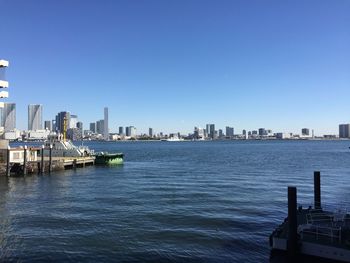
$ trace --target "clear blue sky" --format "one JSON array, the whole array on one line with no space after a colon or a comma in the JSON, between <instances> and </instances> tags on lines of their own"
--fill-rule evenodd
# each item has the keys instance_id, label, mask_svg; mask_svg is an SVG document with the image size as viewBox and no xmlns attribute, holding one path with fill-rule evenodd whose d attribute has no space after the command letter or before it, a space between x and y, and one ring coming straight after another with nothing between
<instances>
[{"instance_id":1,"label":"clear blue sky","mask_svg":"<svg viewBox=\"0 0 350 263\"><path fill-rule=\"evenodd\" d=\"M337 133L338 124L350 121L350 0L268 1L238 1L232 0L204 1L178 0L88 1L0 0L1 19L0 28L0 57L11 61L6 76L10 83L10 102L17 102L17 127L23 129L27 128L27 105L31 103L44 104L44 119L52 119L58 111L67 110L77 115L87 129L88 123L103 118L103 107L108 106L110 110L110 130L115 131L117 126L135 125L141 133L152 127L158 132L191 132L194 126L204 127L206 123L215 123L217 128L223 128L227 125L235 127L237 133L244 129L250 130L263 127L278 131L300 132L303 127L315 128L316 133Z\"/></svg>"}]
</instances>

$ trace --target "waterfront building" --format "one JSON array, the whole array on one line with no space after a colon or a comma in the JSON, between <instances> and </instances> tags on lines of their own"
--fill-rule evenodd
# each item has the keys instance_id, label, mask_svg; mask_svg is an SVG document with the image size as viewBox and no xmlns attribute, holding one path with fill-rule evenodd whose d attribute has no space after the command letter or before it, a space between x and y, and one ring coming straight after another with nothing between
<instances>
[{"instance_id":1,"label":"waterfront building","mask_svg":"<svg viewBox=\"0 0 350 263\"><path fill-rule=\"evenodd\" d=\"M228 137L232 138L234 135L234 128L232 127L226 126L226 137Z\"/></svg>"},{"instance_id":2,"label":"waterfront building","mask_svg":"<svg viewBox=\"0 0 350 263\"><path fill-rule=\"evenodd\" d=\"M69 128L70 122L70 116L71 118L70 112L62 111L57 114L55 120L56 126L55 124L55 129L57 133L63 133L65 128L67 130Z\"/></svg>"},{"instance_id":3,"label":"waterfront building","mask_svg":"<svg viewBox=\"0 0 350 263\"><path fill-rule=\"evenodd\" d=\"M301 131L302 136L309 136L310 134L310 132L308 128L303 128Z\"/></svg>"},{"instance_id":4,"label":"waterfront building","mask_svg":"<svg viewBox=\"0 0 350 263\"><path fill-rule=\"evenodd\" d=\"M130 127L125 127L125 134L128 138L131 134Z\"/></svg>"},{"instance_id":5,"label":"waterfront building","mask_svg":"<svg viewBox=\"0 0 350 263\"><path fill-rule=\"evenodd\" d=\"M82 138L82 130L81 130L77 128L69 128L67 131L67 137L68 139L74 141L83 139Z\"/></svg>"},{"instance_id":6,"label":"waterfront building","mask_svg":"<svg viewBox=\"0 0 350 263\"><path fill-rule=\"evenodd\" d=\"M104 110L104 124L103 135L105 140L109 140L109 134L108 119L108 107L105 107Z\"/></svg>"},{"instance_id":7,"label":"waterfront building","mask_svg":"<svg viewBox=\"0 0 350 263\"><path fill-rule=\"evenodd\" d=\"M68 128L75 128L77 127L78 117L77 115L73 115L73 113L70 117L70 119L69 123Z\"/></svg>"},{"instance_id":8,"label":"waterfront building","mask_svg":"<svg viewBox=\"0 0 350 263\"><path fill-rule=\"evenodd\" d=\"M153 135L153 128L149 128L149 137L151 137L152 139Z\"/></svg>"},{"instance_id":9,"label":"waterfront building","mask_svg":"<svg viewBox=\"0 0 350 263\"><path fill-rule=\"evenodd\" d=\"M99 134L103 134L104 130L104 121L103 119L96 122L96 133Z\"/></svg>"},{"instance_id":10,"label":"waterfront building","mask_svg":"<svg viewBox=\"0 0 350 263\"><path fill-rule=\"evenodd\" d=\"M350 124L340 124L339 127L339 138L350 138Z\"/></svg>"},{"instance_id":11,"label":"waterfront building","mask_svg":"<svg viewBox=\"0 0 350 263\"><path fill-rule=\"evenodd\" d=\"M44 129L51 131L52 131L52 122L48 120L47 119L44 123Z\"/></svg>"},{"instance_id":12,"label":"waterfront building","mask_svg":"<svg viewBox=\"0 0 350 263\"><path fill-rule=\"evenodd\" d=\"M77 128L81 130L83 130L83 123L80 121L78 121L76 125L76 129Z\"/></svg>"},{"instance_id":13,"label":"waterfront building","mask_svg":"<svg viewBox=\"0 0 350 263\"><path fill-rule=\"evenodd\" d=\"M247 133L245 129L242 130L242 135L246 135Z\"/></svg>"},{"instance_id":14,"label":"waterfront building","mask_svg":"<svg viewBox=\"0 0 350 263\"><path fill-rule=\"evenodd\" d=\"M254 130L252 131L252 135L258 135L258 131Z\"/></svg>"},{"instance_id":15,"label":"waterfront building","mask_svg":"<svg viewBox=\"0 0 350 263\"><path fill-rule=\"evenodd\" d=\"M267 135L267 131L263 128L259 128L258 131L258 135L261 136L266 136Z\"/></svg>"},{"instance_id":16,"label":"waterfront building","mask_svg":"<svg viewBox=\"0 0 350 263\"><path fill-rule=\"evenodd\" d=\"M212 139L216 138L215 137L215 124L208 124L206 125L207 137L208 137Z\"/></svg>"},{"instance_id":17,"label":"waterfront building","mask_svg":"<svg viewBox=\"0 0 350 263\"><path fill-rule=\"evenodd\" d=\"M43 106L40 104L32 104L28 105L28 129L29 131L42 130L42 112Z\"/></svg>"},{"instance_id":18,"label":"waterfront building","mask_svg":"<svg viewBox=\"0 0 350 263\"><path fill-rule=\"evenodd\" d=\"M15 129L16 127L16 104L14 103L4 103L4 105L2 115L2 125L0 126L4 127L4 131L11 131Z\"/></svg>"},{"instance_id":19,"label":"waterfront building","mask_svg":"<svg viewBox=\"0 0 350 263\"><path fill-rule=\"evenodd\" d=\"M124 135L124 129L121 125L119 128L119 135Z\"/></svg>"},{"instance_id":20,"label":"waterfront building","mask_svg":"<svg viewBox=\"0 0 350 263\"><path fill-rule=\"evenodd\" d=\"M218 136L221 140L224 136L223 135L223 130L221 129L219 129L218 134Z\"/></svg>"},{"instance_id":21,"label":"waterfront building","mask_svg":"<svg viewBox=\"0 0 350 263\"><path fill-rule=\"evenodd\" d=\"M96 133L96 123L94 122L92 123L90 123L90 131L94 133Z\"/></svg>"}]
</instances>

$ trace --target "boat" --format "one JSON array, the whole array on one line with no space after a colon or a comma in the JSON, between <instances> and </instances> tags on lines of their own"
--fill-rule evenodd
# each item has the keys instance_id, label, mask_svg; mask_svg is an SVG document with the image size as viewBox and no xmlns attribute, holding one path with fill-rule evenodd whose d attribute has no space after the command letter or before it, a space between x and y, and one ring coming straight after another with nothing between
<instances>
[{"instance_id":1,"label":"boat","mask_svg":"<svg viewBox=\"0 0 350 263\"><path fill-rule=\"evenodd\" d=\"M123 160L124 154L122 153L112 153L104 152L100 152L96 154L95 155L95 164L98 165L119 165L123 164Z\"/></svg>"},{"instance_id":2,"label":"boat","mask_svg":"<svg viewBox=\"0 0 350 263\"><path fill-rule=\"evenodd\" d=\"M51 149L51 153L53 157L81 157L92 156L94 155L94 151L89 149L89 147L81 145L82 146L76 146L69 140L63 139L62 135L61 135L54 133L50 133L44 145L44 156L49 156L50 152L50 147Z\"/></svg>"}]
</instances>

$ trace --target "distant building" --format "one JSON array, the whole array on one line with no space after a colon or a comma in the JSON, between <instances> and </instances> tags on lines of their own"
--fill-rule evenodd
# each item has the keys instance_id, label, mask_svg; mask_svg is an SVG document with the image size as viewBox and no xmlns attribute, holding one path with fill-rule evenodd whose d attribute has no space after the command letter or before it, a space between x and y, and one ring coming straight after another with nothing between
<instances>
[{"instance_id":1,"label":"distant building","mask_svg":"<svg viewBox=\"0 0 350 263\"><path fill-rule=\"evenodd\" d=\"M129 137L135 138L136 136L136 128L133 126L128 126L130 127L126 127L126 136Z\"/></svg>"},{"instance_id":2,"label":"distant building","mask_svg":"<svg viewBox=\"0 0 350 263\"><path fill-rule=\"evenodd\" d=\"M245 129L242 130L242 135L247 135L247 133Z\"/></svg>"},{"instance_id":3,"label":"distant building","mask_svg":"<svg viewBox=\"0 0 350 263\"><path fill-rule=\"evenodd\" d=\"M206 127L207 136L210 138L214 139L215 137L215 124L207 124Z\"/></svg>"},{"instance_id":4,"label":"distant building","mask_svg":"<svg viewBox=\"0 0 350 263\"><path fill-rule=\"evenodd\" d=\"M199 127L194 127L194 139L200 140L204 140L206 136L205 133L205 129L203 129Z\"/></svg>"},{"instance_id":5,"label":"distant building","mask_svg":"<svg viewBox=\"0 0 350 263\"><path fill-rule=\"evenodd\" d=\"M76 115L70 115L70 117L69 124L67 128L77 128L78 116Z\"/></svg>"},{"instance_id":6,"label":"distant building","mask_svg":"<svg viewBox=\"0 0 350 263\"><path fill-rule=\"evenodd\" d=\"M4 127L4 131L11 131L15 129L16 127L16 104L14 103L4 103L4 107L2 113L2 125L0 126Z\"/></svg>"},{"instance_id":7,"label":"distant building","mask_svg":"<svg viewBox=\"0 0 350 263\"><path fill-rule=\"evenodd\" d=\"M47 121L44 122L44 128L50 131L52 131L52 122L47 120Z\"/></svg>"},{"instance_id":8,"label":"distant building","mask_svg":"<svg viewBox=\"0 0 350 263\"><path fill-rule=\"evenodd\" d=\"M108 107L105 107L104 110L104 124L103 135L105 140L109 140L109 134L108 119Z\"/></svg>"},{"instance_id":9,"label":"distant building","mask_svg":"<svg viewBox=\"0 0 350 263\"><path fill-rule=\"evenodd\" d=\"M90 131L94 133L96 133L96 123L94 122L92 123L90 123L89 127L90 125Z\"/></svg>"},{"instance_id":10,"label":"distant building","mask_svg":"<svg viewBox=\"0 0 350 263\"><path fill-rule=\"evenodd\" d=\"M259 128L258 131L259 136L266 136L267 135L267 131L263 128Z\"/></svg>"},{"instance_id":11,"label":"distant building","mask_svg":"<svg viewBox=\"0 0 350 263\"><path fill-rule=\"evenodd\" d=\"M303 128L301 131L302 136L309 136L310 134L310 130L307 128Z\"/></svg>"},{"instance_id":12,"label":"distant building","mask_svg":"<svg viewBox=\"0 0 350 263\"><path fill-rule=\"evenodd\" d=\"M67 138L73 141L80 140L82 139L82 130L81 130L77 128L69 128L67 131Z\"/></svg>"},{"instance_id":13,"label":"distant building","mask_svg":"<svg viewBox=\"0 0 350 263\"><path fill-rule=\"evenodd\" d=\"M339 138L350 138L350 124L340 124L339 127Z\"/></svg>"},{"instance_id":14,"label":"distant building","mask_svg":"<svg viewBox=\"0 0 350 263\"><path fill-rule=\"evenodd\" d=\"M220 139L223 138L223 130L221 129L219 129L218 134L218 136Z\"/></svg>"},{"instance_id":15,"label":"distant building","mask_svg":"<svg viewBox=\"0 0 350 263\"><path fill-rule=\"evenodd\" d=\"M254 130L250 133L253 135L258 135L258 131Z\"/></svg>"},{"instance_id":16,"label":"distant building","mask_svg":"<svg viewBox=\"0 0 350 263\"><path fill-rule=\"evenodd\" d=\"M149 128L149 137L151 137L152 139L153 135L153 128Z\"/></svg>"},{"instance_id":17,"label":"distant building","mask_svg":"<svg viewBox=\"0 0 350 263\"><path fill-rule=\"evenodd\" d=\"M42 112L43 106L40 104L31 104L29 105L28 106L28 129L29 131L42 130L42 121L43 123L42 116Z\"/></svg>"},{"instance_id":18,"label":"distant building","mask_svg":"<svg viewBox=\"0 0 350 263\"><path fill-rule=\"evenodd\" d=\"M104 130L104 120L100 120L96 122L96 133L99 134L103 134Z\"/></svg>"},{"instance_id":19,"label":"distant building","mask_svg":"<svg viewBox=\"0 0 350 263\"><path fill-rule=\"evenodd\" d=\"M234 136L234 128L232 127L226 126L226 137L230 137L230 138Z\"/></svg>"},{"instance_id":20,"label":"distant building","mask_svg":"<svg viewBox=\"0 0 350 263\"><path fill-rule=\"evenodd\" d=\"M124 135L124 129L121 125L119 128L119 135Z\"/></svg>"},{"instance_id":21,"label":"distant building","mask_svg":"<svg viewBox=\"0 0 350 263\"><path fill-rule=\"evenodd\" d=\"M77 128L81 130L83 130L83 123L80 121L78 121L76 125L76 129Z\"/></svg>"},{"instance_id":22,"label":"distant building","mask_svg":"<svg viewBox=\"0 0 350 263\"><path fill-rule=\"evenodd\" d=\"M56 122L55 128L56 132L61 133L63 133L65 128L68 129L70 124L70 116L71 118L70 112L68 112L62 111L64 112L59 112L56 116Z\"/></svg>"}]
</instances>

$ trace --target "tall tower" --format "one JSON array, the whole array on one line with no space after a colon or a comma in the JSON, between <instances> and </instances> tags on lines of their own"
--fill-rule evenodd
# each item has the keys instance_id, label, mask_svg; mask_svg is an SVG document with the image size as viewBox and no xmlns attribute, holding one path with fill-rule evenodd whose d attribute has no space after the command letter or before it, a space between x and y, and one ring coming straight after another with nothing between
<instances>
[{"instance_id":1,"label":"tall tower","mask_svg":"<svg viewBox=\"0 0 350 263\"><path fill-rule=\"evenodd\" d=\"M43 106L40 104L31 104L29 105L28 106L28 130L33 131L38 130L42 130L43 127L42 126L43 121L42 118L42 110Z\"/></svg>"},{"instance_id":2,"label":"tall tower","mask_svg":"<svg viewBox=\"0 0 350 263\"><path fill-rule=\"evenodd\" d=\"M4 80L6 79L5 75L6 71L6 69L9 65L9 62L5 60L0 60L0 98L8 98L8 91L5 90L9 87L9 85L8 81ZM4 106L4 102L0 102L0 107L2 113ZM2 127L1 132L3 132L3 124L2 126L3 121L1 121L1 125Z\"/></svg>"},{"instance_id":3,"label":"tall tower","mask_svg":"<svg viewBox=\"0 0 350 263\"><path fill-rule=\"evenodd\" d=\"M4 131L11 131L15 129L16 127L16 104L14 103L4 103L3 114L2 123L2 127L4 127Z\"/></svg>"},{"instance_id":4,"label":"tall tower","mask_svg":"<svg viewBox=\"0 0 350 263\"><path fill-rule=\"evenodd\" d=\"M105 140L109 140L109 135L108 120L108 107L105 107L104 110L104 134L103 132L104 138Z\"/></svg>"}]
</instances>

